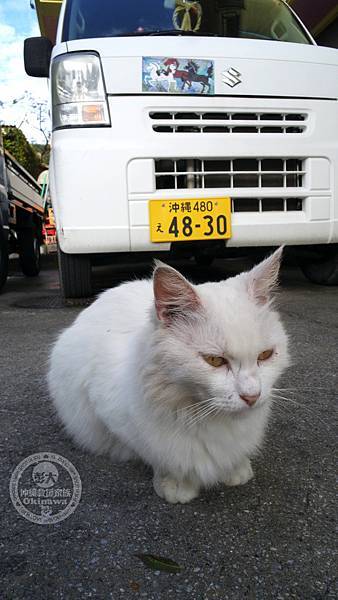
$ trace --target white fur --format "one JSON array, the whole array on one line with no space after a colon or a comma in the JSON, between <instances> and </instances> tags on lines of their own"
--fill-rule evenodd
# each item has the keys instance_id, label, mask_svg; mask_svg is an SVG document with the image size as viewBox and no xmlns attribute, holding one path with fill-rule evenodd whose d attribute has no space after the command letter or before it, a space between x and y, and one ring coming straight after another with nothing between
<instances>
[{"instance_id":1,"label":"white fur","mask_svg":"<svg viewBox=\"0 0 338 600\"><path fill-rule=\"evenodd\" d=\"M250 272L222 282L192 286L172 268L160 264L154 272L156 304L151 280L134 281L105 292L75 320L74 324L61 334L52 352L48 382L55 406L67 430L81 446L95 453L109 453L114 460L126 460L139 456L154 468L154 487L157 494L170 502L187 502L198 495L200 488L222 482L232 486L244 483L253 476L249 458L261 444L271 405L270 395L272 387L288 363L287 338L276 312L272 309L269 294L278 272L281 250ZM203 355L226 356L231 366L212 367L204 360ZM274 348L274 357L258 365L257 357L263 350ZM261 395L254 406L248 406L239 396L257 394ZM180 313L180 298L184 299Z\"/></svg>"}]
</instances>

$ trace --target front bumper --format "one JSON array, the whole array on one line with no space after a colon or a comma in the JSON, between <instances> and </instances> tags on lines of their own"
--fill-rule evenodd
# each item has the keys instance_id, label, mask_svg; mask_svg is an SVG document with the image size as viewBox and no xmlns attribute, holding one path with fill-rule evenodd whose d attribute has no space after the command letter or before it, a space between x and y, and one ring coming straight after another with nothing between
<instances>
[{"instance_id":1,"label":"front bumper","mask_svg":"<svg viewBox=\"0 0 338 600\"><path fill-rule=\"evenodd\" d=\"M338 102L331 100L230 98L223 97L132 96L109 98L112 128L71 129L54 132L51 166L51 194L56 217L59 242L63 251L71 253L90 253L170 250L170 244L153 244L149 240L148 203L149 199L175 199L210 198L223 195L238 199L259 199L260 210L234 212L232 216L233 237L226 244L232 247L286 244L324 244L338 241ZM249 180L239 188L234 177L229 185L196 187L195 183L180 187L159 187L155 169L157 159L172 161L231 159L233 166L235 160L243 158L261 161L273 158L284 161L294 159L301 161L304 172L296 187L289 187L287 177L282 178L280 186L265 184L260 176L254 186L248 187ZM149 113L173 113L230 112L239 114L270 113L274 115L297 112L306 115L306 126L301 133L272 132L223 131L155 131ZM301 210L262 210L262 201L269 198L286 200L292 198L301 201Z\"/></svg>"}]
</instances>

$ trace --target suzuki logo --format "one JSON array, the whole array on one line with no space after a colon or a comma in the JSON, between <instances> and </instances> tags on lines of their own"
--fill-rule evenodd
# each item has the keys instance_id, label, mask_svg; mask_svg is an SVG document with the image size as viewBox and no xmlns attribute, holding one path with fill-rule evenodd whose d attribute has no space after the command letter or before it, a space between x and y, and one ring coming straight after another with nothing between
<instances>
[{"instance_id":1,"label":"suzuki logo","mask_svg":"<svg viewBox=\"0 0 338 600\"><path fill-rule=\"evenodd\" d=\"M235 68L231 67L226 71L222 71L223 82L232 88L241 83L241 73L236 70Z\"/></svg>"}]
</instances>

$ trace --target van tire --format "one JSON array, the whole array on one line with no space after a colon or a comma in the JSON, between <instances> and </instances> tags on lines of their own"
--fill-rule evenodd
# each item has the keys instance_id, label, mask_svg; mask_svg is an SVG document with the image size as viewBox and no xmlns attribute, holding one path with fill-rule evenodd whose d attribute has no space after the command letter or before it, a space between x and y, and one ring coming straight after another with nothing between
<instances>
[{"instance_id":1,"label":"van tire","mask_svg":"<svg viewBox=\"0 0 338 600\"><path fill-rule=\"evenodd\" d=\"M301 265L302 271L306 278L313 283L321 285L338 285L338 251L336 248L333 252L329 252L327 255L310 262L306 262Z\"/></svg>"},{"instance_id":2,"label":"van tire","mask_svg":"<svg viewBox=\"0 0 338 600\"><path fill-rule=\"evenodd\" d=\"M80 298L87 297L92 295L91 270L91 263L89 255L73 254L64 253L58 246L58 258L60 282L62 294L64 298Z\"/></svg>"},{"instance_id":3,"label":"van tire","mask_svg":"<svg viewBox=\"0 0 338 600\"><path fill-rule=\"evenodd\" d=\"M17 232L18 238L18 243L19 259L22 272L29 277L35 277L40 273L41 264L40 241L36 227L23 228Z\"/></svg>"},{"instance_id":4,"label":"van tire","mask_svg":"<svg viewBox=\"0 0 338 600\"><path fill-rule=\"evenodd\" d=\"M8 240L7 240L4 235L2 239L0 237L0 291L1 291L6 282L8 274Z\"/></svg>"},{"instance_id":5,"label":"van tire","mask_svg":"<svg viewBox=\"0 0 338 600\"><path fill-rule=\"evenodd\" d=\"M214 257L212 256L200 254L195 256L195 261L198 266L203 267L211 267L214 261Z\"/></svg>"}]
</instances>

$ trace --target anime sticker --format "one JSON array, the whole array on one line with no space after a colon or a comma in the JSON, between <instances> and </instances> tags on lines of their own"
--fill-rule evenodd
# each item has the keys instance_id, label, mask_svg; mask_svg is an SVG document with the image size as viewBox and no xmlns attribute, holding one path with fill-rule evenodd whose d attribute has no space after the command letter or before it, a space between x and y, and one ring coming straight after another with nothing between
<instances>
[{"instance_id":1,"label":"anime sticker","mask_svg":"<svg viewBox=\"0 0 338 600\"><path fill-rule=\"evenodd\" d=\"M143 57L142 62L142 88L143 92L178 94L201 94L210 95L214 94L214 62L210 60L200 59L165 57Z\"/></svg>"}]
</instances>

